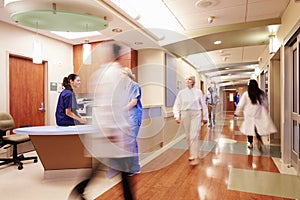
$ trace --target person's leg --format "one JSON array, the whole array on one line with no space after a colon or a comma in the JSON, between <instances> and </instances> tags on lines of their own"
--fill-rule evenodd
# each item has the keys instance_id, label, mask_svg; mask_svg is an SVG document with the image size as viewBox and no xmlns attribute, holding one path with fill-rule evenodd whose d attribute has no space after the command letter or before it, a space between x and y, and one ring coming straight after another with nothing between
<instances>
[{"instance_id":1,"label":"person's leg","mask_svg":"<svg viewBox=\"0 0 300 200\"><path fill-rule=\"evenodd\" d=\"M262 148L263 142L261 137L257 131L256 126L255 129L255 134L258 141L258 148L261 152L262 150Z\"/></svg>"},{"instance_id":2,"label":"person's leg","mask_svg":"<svg viewBox=\"0 0 300 200\"><path fill-rule=\"evenodd\" d=\"M248 148L251 149L253 148L253 136L249 135L247 137L249 143Z\"/></svg>"},{"instance_id":3,"label":"person's leg","mask_svg":"<svg viewBox=\"0 0 300 200\"><path fill-rule=\"evenodd\" d=\"M122 179L123 195L125 200L134 200L134 197L132 191L132 186L133 188L132 184L133 184L131 179L133 178L128 176L128 173L124 172L121 172Z\"/></svg>"},{"instance_id":4,"label":"person's leg","mask_svg":"<svg viewBox=\"0 0 300 200\"><path fill-rule=\"evenodd\" d=\"M199 159L199 135L201 127L201 113L198 111L191 111L192 113L191 121L190 126L191 126L190 131L190 147L191 155L194 160L192 160L190 164L193 165L197 165L199 162L198 157Z\"/></svg>"},{"instance_id":5,"label":"person's leg","mask_svg":"<svg viewBox=\"0 0 300 200\"><path fill-rule=\"evenodd\" d=\"M213 105L212 108L212 113L213 117L212 115L213 125L215 125L215 115L216 105Z\"/></svg>"},{"instance_id":6,"label":"person's leg","mask_svg":"<svg viewBox=\"0 0 300 200\"><path fill-rule=\"evenodd\" d=\"M182 111L181 114L181 124L183 127L183 129L185 133L186 137L186 141L188 145L189 151L189 160L192 160L193 158L191 152L192 154L191 150L190 141L191 140L190 136L189 132L190 134L190 126L191 120L190 115L190 111Z\"/></svg>"},{"instance_id":7,"label":"person's leg","mask_svg":"<svg viewBox=\"0 0 300 200\"><path fill-rule=\"evenodd\" d=\"M96 166L93 166L92 171L88 179L82 181L75 186L71 192L70 196L70 198L72 198L71 196L78 196L78 195L80 196L82 200L85 200L84 195L85 188L86 188L89 183L92 178L93 180L93 177L95 177L99 167L100 167L101 163L100 162L96 162L98 163L94 165Z\"/></svg>"},{"instance_id":8,"label":"person's leg","mask_svg":"<svg viewBox=\"0 0 300 200\"><path fill-rule=\"evenodd\" d=\"M209 126L211 126L212 122L211 116L212 118L211 114L212 110L212 106L208 104L208 114L209 122Z\"/></svg>"},{"instance_id":9,"label":"person's leg","mask_svg":"<svg viewBox=\"0 0 300 200\"><path fill-rule=\"evenodd\" d=\"M141 127L137 125L133 125L132 127L131 125L131 130L133 133L133 151L134 155L132 159L132 162L130 168L131 171L129 172L134 174L136 173L139 173L140 171L139 157L138 150L138 146L137 139L136 139L140 128Z\"/></svg>"}]
</instances>

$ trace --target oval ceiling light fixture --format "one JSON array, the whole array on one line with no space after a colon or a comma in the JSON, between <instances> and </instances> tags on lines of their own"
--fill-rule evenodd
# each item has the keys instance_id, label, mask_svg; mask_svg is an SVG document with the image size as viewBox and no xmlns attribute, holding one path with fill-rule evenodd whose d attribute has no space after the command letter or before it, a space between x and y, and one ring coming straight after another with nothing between
<instances>
[{"instance_id":1,"label":"oval ceiling light fixture","mask_svg":"<svg viewBox=\"0 0 300 200\"><path fill-rule=\"evenodd\" d=\"M54 31L76 32L80 32L97 31L102 30L108 27L108 22L101 18L87 14L72 12L56 10L55 11L51 10L34 10L13 14L11 17L13 21L21 25L28 27L35 28L37 22L39 25L39 29ZM85 28L88 27L88 30Z\"/></svg>"},{"instance_id":2,"label":"oval ceiling light fixture","mask_svg":"<svg viewBox=\"0 0 300 200\"><path fill-rule=\"evenodd\" d=\"M213 43L216 45L218 45L222 43L222 41L218 40Z\"/></svg>"},{"instance_id":3,"label":"oval ceiling light fixture","mask_svg":"<svg viewBox=\"0 0 300 200\"><path fill-rule=\"evenodd\" d=\"M37 23L39 24L39 29L52 31L71 32L82 32L99 31L104 29L108 27L108 18L111 18L110 13L97 9L91 5L87 5L83 3L78 1L66 2L63 0L58 0L56 1L62 4L53 3L49 0L42 0L44 1L36 0L29 1L21 0L4 0L4 7L6 11L10 14L11 20L17 23L21 26L23 26L31 28L35 28Z\"/></svg>"}]
</instances>

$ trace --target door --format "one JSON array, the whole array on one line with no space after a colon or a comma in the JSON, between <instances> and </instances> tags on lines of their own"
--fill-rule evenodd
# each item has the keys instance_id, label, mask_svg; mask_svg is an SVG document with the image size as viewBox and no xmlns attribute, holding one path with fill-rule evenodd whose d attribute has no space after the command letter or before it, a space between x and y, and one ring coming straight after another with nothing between
<instances>
[{"instance_id":1,"label":"door","mask_svg":"<svg viewBox=\"0 0 300 200\"><path fill-rule=\"evenodd\" d=\"M293 75L292 82L293 80L292 96L291 100L292 100L292 136L291 140L292 142L291 157L292 161L292 165L296 166L298 162L299 156L299 142L300 119L300 104L299 89L300 89L299 85L300 69L298 53L299 52L298 45L299 43L296 41L294 45L292 47L292 65Z\"/></svg>"},{"instance_id":2,"label":"door","mask_svg":"<svg viewBox=\"0 0 300 200\"><path fill-rule=\"evenodd\" d=\"M224 111L232 111L233 113L234 109L234 99L235 91L225 91L223 101L224 107Z\"/></svg>"},{"instance_id":3,"label":"door","mask_svg":"<svg viewBox=\"0 0 300 200\"><path fill-rule=\"evenodd\" d=\"M10 55L9 58L9 97L10 113L14 119L16 127L29 126L43 126L45 123L44 84L44 64L33 64L31 59L28 59L12 55Z\"/></svg>"}]
</instances>

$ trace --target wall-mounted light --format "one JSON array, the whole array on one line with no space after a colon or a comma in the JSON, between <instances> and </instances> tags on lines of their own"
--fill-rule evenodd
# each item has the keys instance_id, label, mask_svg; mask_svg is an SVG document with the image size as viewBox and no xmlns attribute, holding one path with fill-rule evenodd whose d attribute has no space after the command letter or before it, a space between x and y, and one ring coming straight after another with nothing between
<instances>
[{"instance_id":1,"label":"wall-mounted light","mask_svg":"<svg viewBox=\"0 0 300 200\"><path fill-rule=\"evenodd\" d=\"M85 43L83 45L83 51L82 55L83 57L83 64L87 65L91 64L92 60L91 54L92 50L91 45L88 40L85 40Z\"/></svg>"},{"instance_id":2,"label":"wall-mounted light","mask_svg":"<svg viewBox=\"0 0 300 200\"><path fill-rule=\"evenodd\" d=\"M218 45L222 43L222 41L218 40L213 43L216 45Z\"/></svg>"},{"instance_id":3,"label":"wall-mounted light","mask_svg":"<svg viewBox=\"0 0 300 200\"><path fill-rule=\"evenodd\" d=\"M272 34L273 35L269 35L269 52L270 54L274 54L276 51L276 35Z\"/></svg>"},{"instance_id":4,"label":"wall-mounted light","mask_svg":"<svg viewBox=\"0 0 300 200\"><path fill-rule=\"evenodd\" d=\"M42 64L42 45L38 40L38 39L37 37L33 44L33 63L38 64Z\"/></svg>"},{"instance_id":5,"label":"wall-mounted light","mask_svg":"<svg viewBox=\"0 0 300 200\"><path fill-rule=\"evenodd\" d=\"M38 64L42 64L42 45L39 40L38 35L38 22L36 22L36 33L33 45L33 53L32 57L33 59L33 63Z\"/></svg>"}]
</instances>

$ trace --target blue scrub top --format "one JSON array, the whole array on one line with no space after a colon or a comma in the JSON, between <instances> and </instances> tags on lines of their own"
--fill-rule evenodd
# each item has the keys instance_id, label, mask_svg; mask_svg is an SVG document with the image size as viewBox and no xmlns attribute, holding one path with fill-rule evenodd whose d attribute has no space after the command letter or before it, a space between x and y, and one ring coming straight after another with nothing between
<instances>
[{"instance_id":1,"label":"blue scrub top","mask_svg":"<svg viewBox=\"0 0 300 200\"><path fill-rule=\"evenodd\" d=\"M132 81L131 82L129 86L129 95L130 101L135 98L137 98L137 104L131 109L129 111L130 122L131 124L140 126L142 122L142 110L143 110L141 102L141 89L139 85L136 82Z\"/></svg>"},{"instance_id":2,"label":"blue scrub top","mask_svg":"<svg viewBox=\"0 0 300 200\"><path fill-rule=\"evenodd\" d=\"M56 114L55 112L56 118L56 124L60 126L71 126L77 124L77 120L75 120L72 118L66 115L65 109L70 108L73 113L77 114L77 102L74 94L73 91L66 89L65 89L60 93L56 109Z\"/></svg>"}]
</instances>

